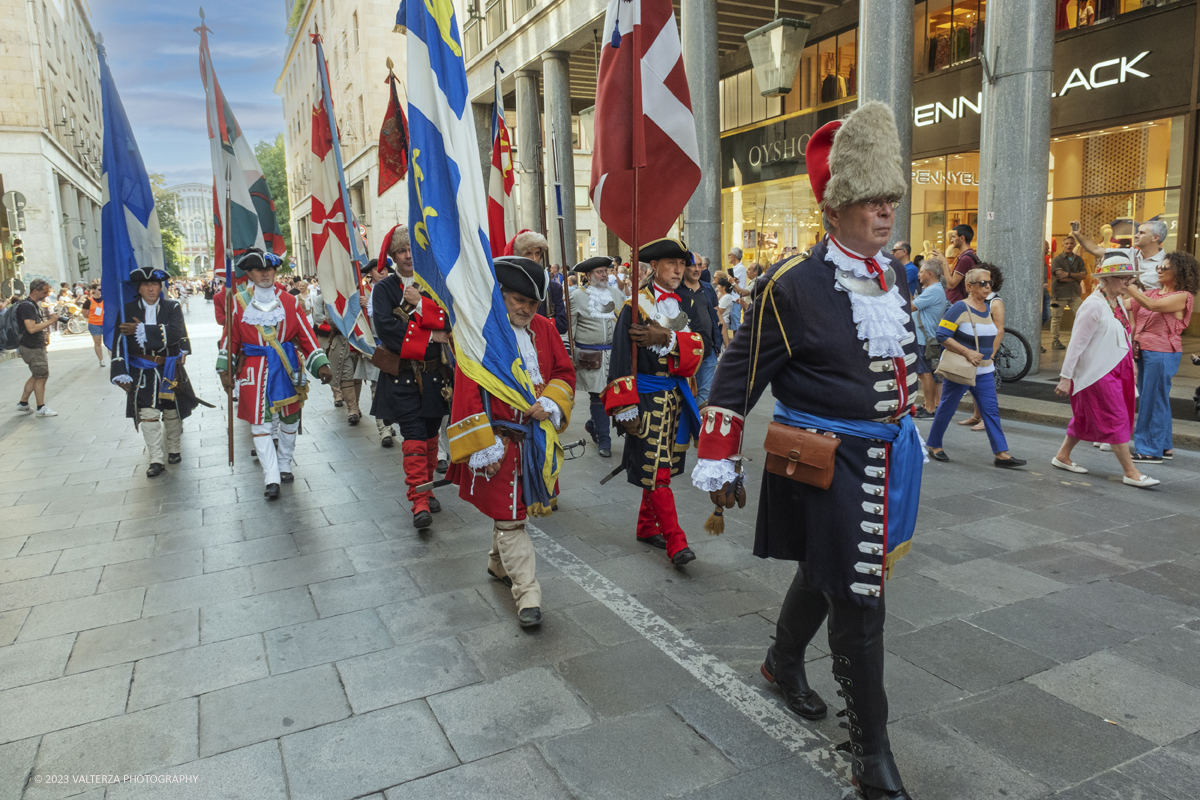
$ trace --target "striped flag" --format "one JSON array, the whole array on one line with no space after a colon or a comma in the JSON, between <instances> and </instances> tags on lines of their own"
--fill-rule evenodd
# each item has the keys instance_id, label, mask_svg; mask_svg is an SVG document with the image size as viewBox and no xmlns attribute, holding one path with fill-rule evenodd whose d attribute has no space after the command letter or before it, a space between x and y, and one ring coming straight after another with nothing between
<instances>
[{"instance_id":1,"label":"striped flag","mask_svg":"<svg viewBox=\"0 0 1200 800\"><path fill-rule=\"evenodd\" d=\"M340 146L321 34L309 34L316 49L318 95L312 110L311 149L317 163L313 172L311 199L311 233L313 257L327 311L332 322L356 349L369 355L374 352L375 338L363 309L360 267L367 263L366 249L362 246L345 184Z\"/></svg>"},{"instance_id":2,"label":"striped flag","mask_svg":"<svg viewBox=\"0 0 1200 800\"><path fill-rule=\"evenodd\" d=\"M106 299L110 312L104 316L104 343L109 350L113 349L115 329L122 319L125 304L137 298L136 288L128 280L131 273L138 268L165 270L161 232L151 185L131 127L114 84L104 48L97 36L104 134L102 155L101 270L102 294Z\"/></svg>"},{"instance_id":3,"label":"striped flag","mask_svg":"<svg viewBox=\"0 0 1200 800\"><path fill-rule=\"evenodd\" d=\"M489 237L492 257L503 255L506 244L515 234L515 201L513 195L515 176L513 165L510 133L506 125L503 102L498 75L504 71L497 60L494 66L495 85L492 124L492 167L490 175L488 205Z\"/></svg>"},{"instance_id":4,"label":"striped flag","mask_svg":"<svg viewBox=\"0 0 1200 800\"><path fill-rule=\"evenodd\" d=\"M415 273L420 281L447 310L452 322L458 367L490 395L514 407L525 409L535 401L534 387L522 361L495 274L487 230L487 194L478 165L478 145L470 104L461 41L453 7L449 0L402 0L396 17L397 30L407 30L407 53L411 170L409 185L409 224ZM552 424L547 419L526 442L542 469L540 477L544 487L554 487L564 454Z\"/></svg>"},{"instance_id":5,"label":"striped flag","mask_svg":"<svg viewBox=\"0 0 1200 800\"><path fill-rule=\"evenodd\" d=\"M671 0L609 0L603 31L608 38L601 55L596 95L594 148L589 193L600 220L622 240L633 246L666 236L701 180L697 137L683 61L680 41ZM639 242L633 243L634 167L641 167L637 198Z\"/></svg>"},{"instance_id":6,"label":"striped flag","mask_svg":"<svg viewBox=\"0 0 1200 800\"><path fill-rule=\"evenodd\" d=\"M280 255L285 252L286 246L276 215L275 205L252 148L240 128L216 77L207 40L208 28L203 23L194 31L200 34L200 71L206 94L207 121L214 180L214 230L218 257L215 272L222 277L227 259L232 260L252 247ZM227 224L230 228L232 253L224 253L225 232ZM229 220L225 219L227 189L229 198ZM235 270L235 281L244 279L244 274Z\"/></svg>"}]
</instances>

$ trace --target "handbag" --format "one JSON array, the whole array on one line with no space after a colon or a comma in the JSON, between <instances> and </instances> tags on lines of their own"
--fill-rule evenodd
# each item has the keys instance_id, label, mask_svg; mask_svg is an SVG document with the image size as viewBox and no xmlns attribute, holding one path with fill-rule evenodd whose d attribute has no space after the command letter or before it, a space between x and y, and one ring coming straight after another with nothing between
<instances>
[{"instance_id":1,"label":"handbag","mask_svg":"<svg viewBox=\"0 0 1200 800\"><path fill-rule=\"evenodd\" d=\"M808 429L798 428L778 422L770 422L763 448L767 451L765 468L770 473L822 489L828 489L833 479L836 451L841 441L831 433L819 434Z\"/></svg>"},{"instance_id":2,"label":"handbag","mask_svg":"<svg viewBox=\"0 0 1200 800\"><path fill-rule=\"evenodd\" d=\"M964 356L945 348L935 373L942 378L962 385L975 386L978 367L972 363ZM972 330L975 340L975 351L979 348L975 322L972 319Z\"/></svg>"},{"instance_id":3,"label":"handbag","mask_svg":"<svg viewBox=\"0 0 1200 800\"><path fill-rule=\"evenodd\" d=\"M596 350L588 350L580 348L577 350L578 356L578 368L585 370L597 370L601 368L603 363L603 352Z\"/></svg>"},{"instance_id":4,"label":"handbag","mask_svg":"<svg viewBox=\"0 0 1200 800\"><path fill-rule=\"evenodd\" d=\"M401 359L400 355L389 350L381 345L377 345L372 354L370 360L371 364L380 370L380 371L393 376L399 376L400 363Z\"/></svg>"},{"instance_id":5,"label":"handbag","mask_svg":"<svg viewBox=\"0 0 1200 800\"><path fill-rule=\"evenodd\" d=\"M913 316L917 323L926 342L924 348L923 356L931 371L936 373L938 367L942 356L943 349L941 345L937 340L935 336L931 336L925 328L918 313L914 313Z\"/></svg>"}]
</instances>

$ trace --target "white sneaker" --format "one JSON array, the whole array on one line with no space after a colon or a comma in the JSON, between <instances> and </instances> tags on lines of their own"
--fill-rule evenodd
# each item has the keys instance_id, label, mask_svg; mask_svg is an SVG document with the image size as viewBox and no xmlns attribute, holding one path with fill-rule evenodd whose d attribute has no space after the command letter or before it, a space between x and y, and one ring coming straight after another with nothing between
<instances>
[{"instance_id":1,"label":"white sneaker","mask_svg":"<svg viewBox=\"0 0 1200 800\"><path fill-rule=\"evenodd\" d=\"M48 417L57 416L59 413L51 409L48 405L45 405L36 411L34 416L41 417Z\"/></svg>"},{"instance_id":2,"label":"white sneaker","mask_svg":"<svg viewBox=\"0 0 1200 800\"><path fill-rule=\"evenodd\" d=\"M1147 488L1158 485L1162 482L1149 476L1143 475L1141 480L1134 480L1126 476L1123 478L1123 482L1127 485L1134 486L1140 488Z\"/></svg>"},{"instance_id":3,"label":"white sneaker","mask_svg":"<svg viewBox=\"0 0 1200 800\"><path fill-rule=\"evenodd\" d=\"M27 403L17 403L16 406L16 412L24 414L32 413L34 409Z\"/></svg>"},{"instance_id":4,"label":"white sneaker","mask_svg":"<svg viewBox=\"0 0 1200 800\"><path fill-rule=\"evenodd\" d=\"M1110 444L1104 443L1099 445L1099 449L1103 452L1112 452L1112 445Z\"/></svg>"}]
</instances>

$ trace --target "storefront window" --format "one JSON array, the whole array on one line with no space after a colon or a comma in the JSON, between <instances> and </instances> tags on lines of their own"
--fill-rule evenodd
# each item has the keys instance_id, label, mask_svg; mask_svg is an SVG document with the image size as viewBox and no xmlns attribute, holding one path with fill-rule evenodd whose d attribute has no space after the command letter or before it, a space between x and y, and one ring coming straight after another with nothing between
<instances>
[{"instance_id":1,"label":"storefront window","mask_svg":"<svg viewBox=\"0 0 1200 800\"><path fill-rule=\"evenodd\" d=\"M915 76L945 68L977 58L983 46L984 24L986 0L929 0L917 4L914 11L915 36L914 43Z\"/></svg>"},{"instance_id":2,"label":"storefront window","mask_svg":"<svg viewBox=\"0 0 1200 800\"><path fill-rule=\"evenodd\" d=\"M1098 244L1110 247L1131 247L1133 234L1141 223L1159 219L1167 225L1168 239L1162 245L1169 250L1178 247L1179 204L1182 169L1184 117L1166 119L1053 138L1051 142L1049 196L1046 237L1056 253L1073 220L1079 220L1084 234ZM1094 264L1085 252L1084 257L1090 269Z\"/></svg>"},{"instance_id":3,"label":"storefront window","mask_svg":"<svg viewBox=\"0 0 1200 800\"><path fill-rule=\"evenodd\" d=\"M744 252L744 263L768 266L781 258L785 248L794 247L803 250L816 244L822 238L821 216L807 176L803 175L794 178L723 191L722 226L723 254L733 247L741 247Z\"/></svg>"},{"instance_id":4,"label":"storefront window","mask_svg":"<svg viewBox=\"0 0 1200 800\"><path fill-rule=\"evenodd\" d=\"M959 224L967 224L977 228L977 219L979 176L979 153L969 152L914 161L912 165L912 213L910 235L915 253L928 253L932 247L945 251L949 231Z\"/></svg>"},{"instance_id":5,"label":"storefront window","mask_svg":"<svg viewBox=\"0 0 1200 800\"><path fill-rule=\"evenodd\" d=\"M1089 26L1112 19L1119 15L1146 7L1166 4L1161 0L1056 0L1056 30L1065 30Z\"/></svg>"},{"instance_id":6,"label":"storefront window","mask_svg":"<svg viewBox=\"0 0 1200 800\"><path fill-rule=\"evenodd\" d=\"M719 93L721 102L721 130L725 131L763 121L781 115L783 107L782 97L763 97L759 91L756 79L752 69L743 71L722 80Z\"/></svg>"}]
</instances>

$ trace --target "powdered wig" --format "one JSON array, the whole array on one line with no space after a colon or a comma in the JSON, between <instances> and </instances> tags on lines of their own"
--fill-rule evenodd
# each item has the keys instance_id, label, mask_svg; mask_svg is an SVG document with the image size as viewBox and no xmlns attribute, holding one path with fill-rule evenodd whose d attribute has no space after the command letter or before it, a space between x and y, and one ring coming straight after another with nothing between
<instances>
[{"instance_id":1,"label":"powdered wig","mask_svg":"<svg viewBox=\"0 0 1200 800\"><path fill-rule=\"evenodd\" d=\"M518 234L514 242L513 255L531 259L544 265L548 257L549 247L546 237L539 233L531 231L527 231Z\"/></svg>"}]
</instances>

